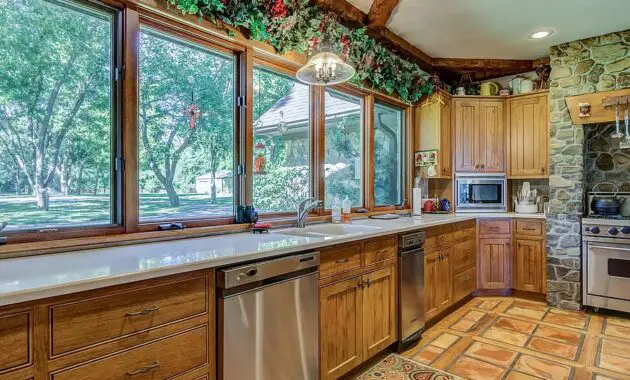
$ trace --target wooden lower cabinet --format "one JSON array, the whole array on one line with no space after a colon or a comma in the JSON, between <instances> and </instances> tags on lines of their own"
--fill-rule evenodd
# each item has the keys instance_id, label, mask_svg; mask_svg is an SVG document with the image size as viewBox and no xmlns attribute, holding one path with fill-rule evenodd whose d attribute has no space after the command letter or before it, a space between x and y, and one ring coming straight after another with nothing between
<instances>
[{"instance_id":1,"label":"wooden lower cabinet","mask_svg":"<svg viewBox=\"0 0 630 380\"><path fill-rule=\"evenodd\" d=\"M511 288L511 237L504 238L483 238L479 240L479 277L478 286L482 289L507 289Z\"/></svg>"},{"instance_id":2,"label":"wooden lower cabinet","mask_svg":"<svg viewBox=\"0 0 630 380\"><path fill-rule=\"evenodd\" d=\"M358 366L396 341L397 322L396 311L396 266L390 266L363 275L354 277L320 288L320 330L321 350L320 357L321 379L337 379Z\"/></svg>"},{"instance_id":3,"label":"wooden lower cabinet","mask_svg":"<svg viewBox=\"0 0 630 380\"><path fill-rule=\"evenodd\" d=\"M424 262L424 271L425 315L425 320L429 320L437 315L451 304L452 296L452 278L451 265L452 247L432 254L425 255Z\"/></svg>"},{"instance_id":4,"label":"wooden lower cabinet","mask_svg":"<svg viewBox=\"0 0 630 380\"><path fill-rule=\"evenodd\" d=\"M362 363L363 350L362 345L362 311L363 297L361 291L361 277L356 277L320 288L320 338L321 342L320 355L321 379L336 379Z\"/></svg>"},{"instance_id":5,"label":"wooden lower cabinet","mask_svg":"<svg viewBox=\"0 0 630 380\"><path fill-rule=\"evenodd\" d=\"M544 245L544 241L540 240L521 239L517 238L515 242L514 261L514 288L518 290L540 293L543 293Z\"/></svg>"}]
</instances>

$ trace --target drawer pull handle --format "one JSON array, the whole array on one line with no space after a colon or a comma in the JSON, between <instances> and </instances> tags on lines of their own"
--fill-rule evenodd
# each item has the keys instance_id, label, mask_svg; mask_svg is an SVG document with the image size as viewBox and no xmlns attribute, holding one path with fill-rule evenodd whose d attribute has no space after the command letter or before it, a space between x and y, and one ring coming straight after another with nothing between
<instances>
[{"instance_id":1,"label":"drawer pull handle","mask_svg":"<svg viewBox=\"0 0 630 380\"><path fill-rule=\"evenodd\" d=\"M336 260L336 263L340 264L348 262L350 260L347 258L342 259Z\"/></svg>"},{"instance_id":2,"label":"drawer pull handle","mask_svg":"<svg viewBox=\"0 0 630 380\"><path fill-rule=\"evenodd\" d=\"M155 361L154 362L146 366L133 371L126 371L127 375L131 376L141 374L147 373L151 371L160 366L159 362Z\"/></svg>"},{"instance_id":3,"label":"drawer pull handle","mask_svg":"<svg viewBox=\"0 0 630 380\"><path fill-rule=\"evenodd\" d=\"M386 254L388 251L388 249L380 249L382 250L378 250L377 249L376 254Z\"/></svg>"},{"instance_id":4,"label":"drawer pull handle","mask_svg":"<svg viewBox=\"0 0 630 380\"><path fill-rule=\"evenodd\" d=\"M528 231L536 231L536 229L534 228L528 227L524 227L521 229Z\"/></svg>"},{"instance_id":5,"label":"drawer pull handle","mask_svg":"<svg viewBox=\"0 0 630 380\"><path fill-rule=\"evenodd\" d=\"M469 281L472 279L468 276L464 278L465 281Z\"/></svg>"},{"instance_id":6,"label":"drawer pull handle","mask_svg":"<svg viewBox=\"0 0 630 380\"><path fill-rule=\"evenodd\" d=\"M126 313L126 316L131 316L148 315L153 313L159 310L161 308L158 306L153 306L143 310L135 312L130 312Z\"/></svg>"}]
</instances>

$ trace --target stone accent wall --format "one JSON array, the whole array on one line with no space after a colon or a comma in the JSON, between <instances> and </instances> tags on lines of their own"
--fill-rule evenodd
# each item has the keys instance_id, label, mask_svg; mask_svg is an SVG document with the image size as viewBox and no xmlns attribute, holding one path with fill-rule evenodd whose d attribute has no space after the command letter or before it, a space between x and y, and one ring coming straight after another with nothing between
<instances>
[{"instance_id":1,"label":"stone accent wall","mask_svg":"<svg viewBox=\"0 0 630 380\"><path fill-rule=\"evenodd\" d=\"M625 149L623 150L619 149L619 139L611 139L610 136L615 130L615 123L610 124L594 125L588 125L585 130L586 136L586 161L585 165L586 173L586 185L587 191L591 191L596 184L602 182L610 182L616 185L620 192L630 192L630 150ZM612 191L612 186L603 185L599 187L601 191ZM623 132L625 127L622 120L621 127ZM623 119L623 112L621 115Z\"/></svg>"},{"instance_id":2,"label":"stone accent wall","mask_svg":"<svg viewBox=\"0 0 630 380\"><path fill-rule=\"evenodd\" d=\"M547 219L547 300L551 305L569 309L581 309L581 219L584 212L585 178L591 174L585 172L585 131L583 127L572 125L564 97L630 87L630 30L625 31L568 43L552 47L550 55L552 71L550 78L551 161L550 190L550 209Z\"/></svg>"}]
</instances>

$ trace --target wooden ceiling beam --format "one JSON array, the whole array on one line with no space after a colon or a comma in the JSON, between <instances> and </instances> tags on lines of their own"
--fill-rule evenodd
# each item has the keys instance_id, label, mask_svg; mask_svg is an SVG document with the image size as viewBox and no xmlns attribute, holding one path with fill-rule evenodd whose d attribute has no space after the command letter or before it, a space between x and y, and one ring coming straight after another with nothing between
<instances>
[{"instance_id":1,"label":"wooden ceiling beam","mask_svg":"<svg viewBox=\"0 0 630 380\"><path fill-rule=\"evenodd\" d=\"M385 28L390 18L393 11L398 4L400 0L373 0L370 10L368 14L368 26L376 29L381 28Z\"/></svg>"}]
</instances>

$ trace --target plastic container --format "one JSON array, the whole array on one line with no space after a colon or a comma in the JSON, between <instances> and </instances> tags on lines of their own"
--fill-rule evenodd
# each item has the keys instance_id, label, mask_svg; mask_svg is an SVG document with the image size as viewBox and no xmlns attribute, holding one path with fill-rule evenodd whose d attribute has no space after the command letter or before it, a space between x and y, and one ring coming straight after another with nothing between
<instances>
[{"instance_id":1,"label":"plastic container","mask_svg":"<svg viewBox=\"0 0 630 380\"><path fill-rule=\"evenodd\" d=\"M351 207L351 203L348 196L346 196L343 202L342 217L343 224L344 223L350 223L351 217L350 219Z\"/></svg>"},{"instance_id":2,"label":"plastic container","mask_svg":"<svg viewBox=\"0 0 630 380\"><path fill-rule=\"evenodd\" d=\"M339 198L335 198L332 209L332 223L335 224L340 224L342 221L342 211L340 203L338 199Z\"/></svg>"}]
</instances>

